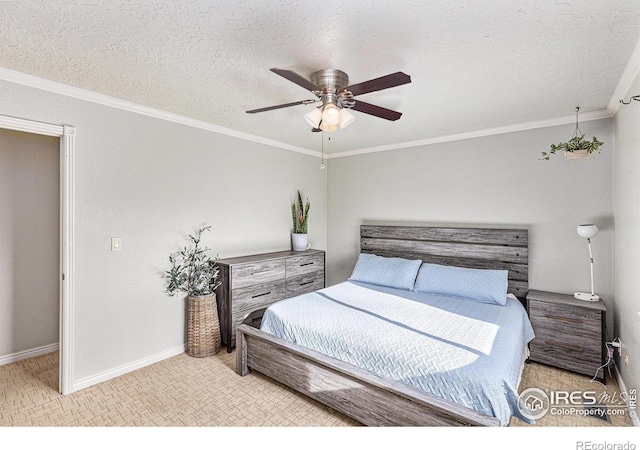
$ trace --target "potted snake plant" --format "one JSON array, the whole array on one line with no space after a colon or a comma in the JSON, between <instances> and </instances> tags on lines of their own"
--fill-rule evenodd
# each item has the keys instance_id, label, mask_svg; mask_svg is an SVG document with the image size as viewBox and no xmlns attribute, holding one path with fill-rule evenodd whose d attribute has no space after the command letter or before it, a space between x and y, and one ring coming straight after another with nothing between
<instances>
[{"instance_id":1,"label":"potted snake plant","mask_svg":"<svg viewBox=\"0 0 640 450\"><path fill-rule=\"evenodd\" d=\"M294 251L305 251L309 248L307 232L308 232L308 216L310 207L310 203L308 199L303 203L300 191L298 191L297 196L292 203L291 208L293 222L292 243L292 247Z\"/></svg>"}]
</instances>

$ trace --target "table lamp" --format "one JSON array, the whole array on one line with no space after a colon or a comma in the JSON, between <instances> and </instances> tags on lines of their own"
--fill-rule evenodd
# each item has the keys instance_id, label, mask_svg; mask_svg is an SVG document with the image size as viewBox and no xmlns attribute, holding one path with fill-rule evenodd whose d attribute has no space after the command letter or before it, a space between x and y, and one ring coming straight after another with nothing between
<instances>
[{"instance_id":1,"label":"table lamp","mask_svg":"<svg viewBox=\"0 0 640 450\"><path fill-rule=\"evenodd\" d=\"M598 230L597 226L594 224L582 224L577 227L577 231L578 235L582 237L587 239L589 251L590 261L591 293L579 292L574 293L574 297L581 300L590 301L597 301L601 298L594 293L593 270L593 259L591 245L591 238L597 234Z\"/></svg>"}]
</instances>

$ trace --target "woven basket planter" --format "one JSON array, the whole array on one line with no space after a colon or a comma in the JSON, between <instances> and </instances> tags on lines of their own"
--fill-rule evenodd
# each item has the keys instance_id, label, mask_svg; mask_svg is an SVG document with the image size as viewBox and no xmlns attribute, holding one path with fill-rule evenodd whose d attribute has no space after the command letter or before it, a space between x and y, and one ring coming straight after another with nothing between
<instances>
[{"instance_id":1,"label":"woven basket planter","mask_svg":"<svg viewBox=\"0 0 640 450\"><path fill-rule=\"evenodd\" d=\"M213 355L219 352L221 348L220 326L217 309L216 297L215 293L207 296L188 297L188 332L187 355L194 357L205 357Z\"/></svg>"}]
</instances>

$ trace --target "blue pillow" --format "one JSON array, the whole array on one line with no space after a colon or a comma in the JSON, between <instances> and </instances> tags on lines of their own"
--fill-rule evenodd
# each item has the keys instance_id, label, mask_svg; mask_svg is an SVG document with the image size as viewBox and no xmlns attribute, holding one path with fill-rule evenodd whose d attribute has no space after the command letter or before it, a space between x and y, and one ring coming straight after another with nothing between
<instances>
[{"instance_id":1,"label":"blue pillow","mask_svg":"<svg viewBox=\"0 0 640 450\"><path fill-rule=\"evenodd\" d=\"M473 269L424 263L419 270L415 284L414 291L433 293L466 298L485 303L491 303L505 306L506 302L508 283L508 270Z\"/></svg>"},{"instance_id":2,"label":"blue pillow","mask_svg":"<svg viewBox=\"0 0 640 450\"><path fill-rule=\"evenodd\" d=\"M413 289L417 274L423 260L411 260L393 257L386 257L370 254L361 253L359 256L349 281L354 281L377 285L409 290Z\"/></svg>"}]
</instances>

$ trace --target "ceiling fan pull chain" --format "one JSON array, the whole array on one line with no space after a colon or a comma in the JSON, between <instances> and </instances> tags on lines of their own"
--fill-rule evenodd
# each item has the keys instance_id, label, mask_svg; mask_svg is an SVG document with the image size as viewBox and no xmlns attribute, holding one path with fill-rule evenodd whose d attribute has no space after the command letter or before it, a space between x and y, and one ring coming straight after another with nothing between
<instances>
[{"instance_id":1,"label":"ceiling fan pull chain","mask_svg":"<svg viewBox=\"0 0 640 450\"><path fill-rule=\"evenodd\" d=\"M322 155L320 169L323 170L327 167L326 166L324 160L324 131L322 131L321 134L321 147Z\"/></svg>"}]
</instances>

